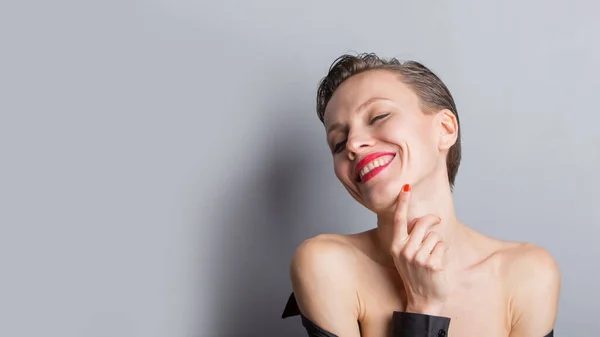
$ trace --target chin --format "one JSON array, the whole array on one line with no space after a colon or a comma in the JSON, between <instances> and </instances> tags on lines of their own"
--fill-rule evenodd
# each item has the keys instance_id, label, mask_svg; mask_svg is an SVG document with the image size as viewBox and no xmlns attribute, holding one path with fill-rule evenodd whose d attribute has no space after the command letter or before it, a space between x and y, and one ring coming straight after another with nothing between
<instances>
[{"instance_id":1,"label":"chin","mask_svg":"<svg viewBox=\"0 0 600 337\"><path fill-rule=\"evenodd\" d=\"M375 213L382 213L394 210L398 199L398 196L404 183L398 182L390 182L388 183L382 183L369 189L368 193L366 195L362 195L363 205L367 208Z\"/></svg>"}]
</instances>

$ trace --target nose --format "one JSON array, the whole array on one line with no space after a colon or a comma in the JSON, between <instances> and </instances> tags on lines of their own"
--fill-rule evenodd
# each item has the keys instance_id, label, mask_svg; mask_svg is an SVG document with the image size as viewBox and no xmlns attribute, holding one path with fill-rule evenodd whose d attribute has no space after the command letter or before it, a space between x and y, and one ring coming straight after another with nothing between
<instances>
[{"instance_id":1,"label":"nose","mask_svg":"<svg viewBox=\"0 0 600 337\"><path fill-rule=\"evenodd\" d=\"M348 152L348 156L350 160L354 160L360 153L366 151L374 145L374 139L367 133L355 133L348 136L347 142L346 144Z\"/></svg>"}]
</instances>

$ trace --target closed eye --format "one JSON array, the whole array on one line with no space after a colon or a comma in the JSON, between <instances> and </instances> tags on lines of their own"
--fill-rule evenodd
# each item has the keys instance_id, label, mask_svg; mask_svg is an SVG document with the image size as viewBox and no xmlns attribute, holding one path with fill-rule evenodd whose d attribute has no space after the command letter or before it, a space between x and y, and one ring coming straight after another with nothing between
<instances>
[{"instance_id":1,"label":"closed eye","mask_svg":"<svg viewBox=\"0 0 600 337\"><path fill-rule=\"evenodd\" d=\"M334 154L340 152L343 148L345 144L346 141L345 140L343 141L338 143L334 145L333 150L333 152Z\"/></svg>"},{"instance_id":2,"label":"closed eye","mask_svg":"<svg viewBox=\"0 0 600 337\"><path fill-rule=\"evenodd\" d=\"M371 125L378 120L382 119L388 116L389 114L390 116L390 113L386 113L384 114L383 114L376 116L372 119L371 120L369 123Z\"/></svg>"}]
</instances>

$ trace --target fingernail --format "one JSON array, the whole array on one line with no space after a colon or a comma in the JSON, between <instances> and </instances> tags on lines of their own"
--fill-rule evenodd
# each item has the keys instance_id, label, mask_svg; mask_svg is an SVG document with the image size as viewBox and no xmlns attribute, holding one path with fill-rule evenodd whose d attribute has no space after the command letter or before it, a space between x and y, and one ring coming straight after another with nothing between
<instances>
[{"instance_id":1,"label":"fingernail","mask_svg":"<svg viewBox=\"0 0 600 337\"><path fill-rule=\"evenodd\" d=\"M406 193L407 192L411 191L411 186L410 184L406 184L403 189Z\"/></svg>"}]
</instances>

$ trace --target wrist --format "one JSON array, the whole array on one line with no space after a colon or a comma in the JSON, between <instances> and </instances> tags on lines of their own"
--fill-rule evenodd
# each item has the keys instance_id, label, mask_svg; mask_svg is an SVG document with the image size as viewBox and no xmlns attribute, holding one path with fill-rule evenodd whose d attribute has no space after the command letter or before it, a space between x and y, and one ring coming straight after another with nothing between
<instances>
[{"instance_id":1,"label":"wrist","mask_svg":"<svg viewBox=\"0 0 600 337\"><path fill-rule=\"evenodd\" d=\"M434 316L440 316L444 306L443 303L439 304L428 304L408 303L404 311L408 313L413 313L429 315Z\"/></svg>"}]
</instances>

